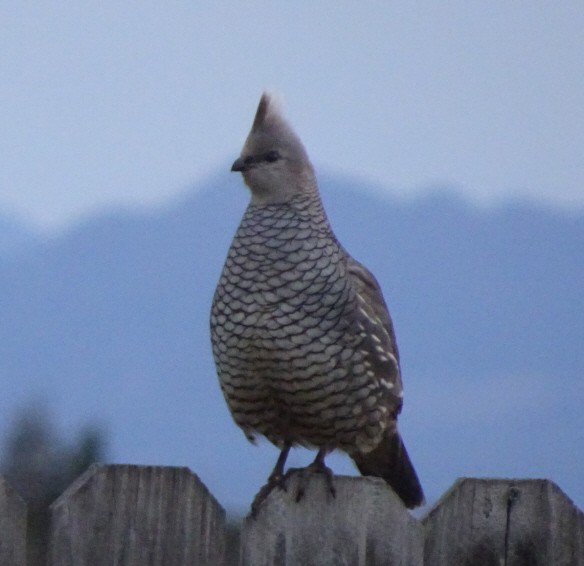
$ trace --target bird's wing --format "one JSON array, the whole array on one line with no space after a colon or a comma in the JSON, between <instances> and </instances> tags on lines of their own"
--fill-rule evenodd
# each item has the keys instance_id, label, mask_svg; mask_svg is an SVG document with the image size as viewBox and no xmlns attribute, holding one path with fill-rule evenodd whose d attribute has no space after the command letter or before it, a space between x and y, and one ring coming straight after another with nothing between
<instances>
[{"instance_id":1,"label":"bird's wing","mask_svg":"<svg viewBox=\"0 0 584 566\"><path fill-rule=\"evenodd\" d=\"M399 354L392 321L383 297L381 289L375 277L367 268L349 256L347 265L349 275L352 279L355 286L357 297L357 304L354 310L354 321L362 338L361 348L367 352L366 360L373 372L375 378L387 393L386 398L394 409L396 417L401 410L403 391L400 369Z\"/></svg>"}]
</instances>

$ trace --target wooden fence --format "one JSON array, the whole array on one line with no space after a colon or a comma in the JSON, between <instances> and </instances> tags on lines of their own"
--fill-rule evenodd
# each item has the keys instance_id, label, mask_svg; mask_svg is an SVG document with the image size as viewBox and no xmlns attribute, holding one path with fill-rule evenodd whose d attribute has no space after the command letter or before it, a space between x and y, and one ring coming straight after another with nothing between
<instances>
[{"instance_id":1,"label":"wooden fence","mask_svg":"<svg viewBox=\"0 0 584 566\"><path fill-rule=\"evenodd\" d=\"M274 490L265 501L256 519L245 518L241 531L240 564L252 566L400 565L405 566L584 566L584 515L555 484L547 480L459 479L420 521L414 518L382 481L370 478L336 476L337 497L331 496L322 477L316 474L311 479L304 499L297 504L294 499L297 478L292 477L287 491ZM49 566L162 566L225 565L225 512L199 479L186 468L118 465L93 465L53 504ZM0 566L25 566L26 508L17 494L0 477Z\"/></svg>"}]
</instances>

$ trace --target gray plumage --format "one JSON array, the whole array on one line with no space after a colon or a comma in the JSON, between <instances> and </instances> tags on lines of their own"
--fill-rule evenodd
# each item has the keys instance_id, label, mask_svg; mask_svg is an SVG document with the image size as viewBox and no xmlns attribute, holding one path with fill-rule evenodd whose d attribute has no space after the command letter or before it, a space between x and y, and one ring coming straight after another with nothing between
<instances>
[{"instance_id":1,"label":"gray plumage","mask_svg":"<svg viewBox=\"0 0 584 566\"><path fill-rule=\"evenodd\" d=\"M398 352L393 326L379 286L373 275L345 251L332 231L321 202L312 166L303 146L268 95L262 95L252 129L232 170L241 172L252 197L234 237L213 300L211 316L211 340L221 388L234 419L251 441L259 433L283 450L280 469L291 445L319 448L319 456L339 448L351 456L363 474L384 477L409 508L423 503L423 493L397 429L397 418L402 406L402 386Z\"/></svg>"}]
</instances>

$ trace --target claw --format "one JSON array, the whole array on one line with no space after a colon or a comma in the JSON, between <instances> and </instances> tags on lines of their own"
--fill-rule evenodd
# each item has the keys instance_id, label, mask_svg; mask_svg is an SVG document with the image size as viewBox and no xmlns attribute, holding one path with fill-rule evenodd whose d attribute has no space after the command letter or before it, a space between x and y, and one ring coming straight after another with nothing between
<instances>
[{"instance_id":1,"label":"claw","mask_svg":"<svg viewBox=\"0 0 584 566\"><path fill-rule=\"evenodd\" d=\"M283 473L284 466L290 449L290 444L285 444L279 456L275 466L268 479L265 485L261 487L254 499L251 506L251 518L256 519L262 503L273 490L273 489L278 488L287 491L287 474Z\"/></svg>"},{"instance_id":2,"label":"claw","mask_svg":"<svg viewBox=\"0 0 584 566\"><path fill-rule=\"evenodd\" d=\"M254 498L251 507L251 518L256 519L260 508L263 502L274 489L277 488L287 491L287 480L286 476L281 474L277 477L272 474L265 485L261 487L259 491Z\"/></svg>"}]
</instances>

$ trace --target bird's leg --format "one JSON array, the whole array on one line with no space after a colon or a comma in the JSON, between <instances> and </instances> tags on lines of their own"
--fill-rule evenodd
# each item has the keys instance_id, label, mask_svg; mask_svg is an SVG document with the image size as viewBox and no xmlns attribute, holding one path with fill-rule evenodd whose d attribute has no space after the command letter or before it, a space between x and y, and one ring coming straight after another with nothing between
<instances>
[{"instance_id":1,"label":"bird's leg","mask_svg":"<svg viewBox=\"0 0 584 566\"><path fill-rule=\"evenodd\" d=\"M268 479L268 484L273 483L277 483L280 487L284 488L285 486L282 482L284 475L284 467L291 447L289 443L286 443L281 451L276 463Z\"/></svg>"},{"instance_id":2,"label":"bird's leg","mask_svg":"<svg viewBox=\"0 0 584 566\"><path fill-rule=\"evenodd\" d=\"M251 507L251 516L256 519L259 508L262 503L275 487L285 490L286 488L286 477L284 473L284 467L291 447L290 443L285 443L274 467L268 478L267 482L260 490L253 500Z\"/></svg>"},{"instance_id":3,"label":"bird's leg","mask_svg":"<svg viewBox=\"0 0 584 566\"><path fill-rule=\"evenodd\" d=\"M308 481L309 473L323 473L329 490L332 496L336 497L336 490L334 486L334 475L331 469L326 465L324 460L328 452L327 448L320 448L313 462L306 468L302 472L299 483L296 499L297 503L299 501L304 497Z\"/></svg>"}]
</instances>

